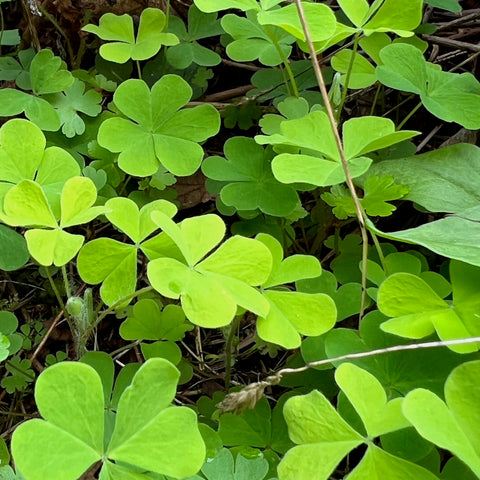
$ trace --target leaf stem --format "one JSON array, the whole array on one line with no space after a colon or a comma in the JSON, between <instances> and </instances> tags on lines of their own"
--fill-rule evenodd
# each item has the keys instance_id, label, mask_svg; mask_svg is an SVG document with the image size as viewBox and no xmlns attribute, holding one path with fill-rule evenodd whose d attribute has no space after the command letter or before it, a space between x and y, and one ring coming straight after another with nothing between
<instances>
[{"instance_id":1,"label":"leaf stem","mask_svg":"<svg viewBox=\"0 0 480 480\"><path fill-rule=\"evenodd\" d=\"M50 273L49 267L44 267L46 274L51 286L54 293L61 308L69 326L74 342L75 346L75 350L77 353L77 331L68 311L67 310L64 302Z\"/></svg>"},{"instance_id":2,"label":"leaf stem","mask_svg":"<svg viewBox=\"0 0 480 480\"><path fill-rule=\"evenodd\" d=\"M416 112L422 105L422 102L419 102L400 123L397 127L396 130L399 131L405 124Z\"/></svg>"},{"instance_id":3,"label":"leaf stem","mask_svg":"<svg viewBox=\"0 0 480 480\"><path fill-rule=\"evenodd\" d=\"M352 53L347 70L345 77L344 90L343 88L342 97L340 103L337 110L337 122L339 118L346 100L348 89L349 84L352 72L356 54L357 54L359 41L361 32L357 32L355 35L354 40Z\"/></svg>"},{"instance_id":4,"label":"leaf stem","mask_svg":"<svg viewBox=\"0 0 480 480\"><path fill-rule=\"evenodd\" d=\"M67 274L65 265L62 265L61 268L64 284L65 291L67 298L70 298L72 296L70 287Z\"/></svg>"}]
</instances>

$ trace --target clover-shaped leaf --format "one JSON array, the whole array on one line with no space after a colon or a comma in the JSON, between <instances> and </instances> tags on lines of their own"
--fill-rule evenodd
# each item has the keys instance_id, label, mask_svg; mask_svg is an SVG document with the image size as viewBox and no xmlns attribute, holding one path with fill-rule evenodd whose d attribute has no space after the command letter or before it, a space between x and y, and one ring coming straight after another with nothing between
<instances>
[{"instance_id":1,"label":"clover-shaped leaf","mask_svg":"<svg viewBox=\"0 0 480 480\"><path fill-rule=\"evenodd\" d=\"M291 146L300 148L302 153L282 153L276 156L272 162L272 169L276 178L283 183L303 182L321 186L334 185L346 181L336 142L326 113L321 111L314 111L301 118L280 122L281 133L268 136L258 135L255 138L258 143ZM367 116L347 120L343 126L343 139L346 159L349 164L351 177L354 178L366 172L372 162L365 154L394 144L416 135L419 132L409 131L396 132L394 123L390 120L378 117Z\"/></svg>"},{"instance_id":2,"label":"clover-shaped leaf","mask_svg":"<svg viewBox=\"0 0 480 480\"><path fill-rule=\"evenodd\" d=\"M161 312L158 303L151 299L140 299L134 306L132 312L122 324L120 328L120 334L124 339L129 340L143 339L148 340L160 340L180 341L184 336L185 332L193 329L193 326L185 321L185 316L181 308L175 305L167 305Z\"/></svg>"},{"instance_id":3,"label":"clover-shaped leaf","mask_svg":"<svg viewBox=\"0 0 480 480\"><path fill-rule=\"evenodd\" d=\"M49 147L45 149L46 141L44 135L38 127L29 121L21 119L14 119L5 123L0 130L0 205L6 193L12 186L24 180L34 180L41 185L57 218L60 214L60 193L65 182L70 178L80 174L79 165L71 155L59 147Z\"/></svg>"},{"instance_id":4,"label":"clover-shaped leaf","mask_svg":"<svg viewBox=\"0 0 480 480\"><path fill-rule=\"evenodd\" d=\"M105 206L108 210L106 216L113 224L131 238L135 244L126 244L110 238L98 238L84 245L79 254L77 264L80 276L85 282L93 284L103 283L100 290L101 297L107 305L112 305L135 291L137 280L137 250L142 247L142 243L157 227L150 217L152 211L161 211L171 217L176 213L176 206L165 200L159 200L151 202L140 209L131 199L117 197L107 201Z\"/></svg>"},{"instance_id":5,"label":"clover-shaped leaf","mask_svg":"<svg viewBox=\"0 0 480 480\"><path fill-rule=\"evenodd\" d=\"M0 59L0 80L15 81L18 87L24 90L32 90L29 71L31 62L35 55L35 51L33 48L29 48L18 52L18 56L19 62L12 57L4 56Z\"/></svg>"},{"instance_id":6,"label":"clover-shaped leaf","mask_svg":"<svg viewBox=\"0 0 480 480\"><path fill-rule=\"evenodd\" d=\"M298 195L295 189L277 181L272 174L270 164L272 156L271 149L265 150L252 139L245 137L234 137L226 141L224 148L226 159L219 157L207 157L202 166L202 171L209 178L227 183L222 188L220 194L222 202L239 210L254 210L258 208L265 213L275 216L287 216L295 209L299 201Z\"/></svg>"},{"instance_id":7,"label":"clover-shaped leaf","mask_svg":"<svg viewBox=\"0 0 480 480\"><path fill-rule=\"evenodd\" d=\"M198 430L195 412L185 407L171 407L180 372L166 360L156 358L149 360L138 369L130 384L122 393L116 409L116 420L112 437L104 430L105 418L104 395L101 378L95 369L86 363L74 362L63 362L54 365L42 372L36 384L35 395L38 408L45 420L36 419L24 423L15 430L12 440L12 451L18 470L27 478L34 480L49 478L53 480L74 480L81 476L92 464L100 460L104 463L102 469L109 473L123 474L121 478L139 478L136 472L140 469L181 478L191 475L198 471L204 460L205 446ZM38 448L32 448L31 436L45 440L36 444ZM51 470L52 460L58 468ZM100 472L100 478L105 478L106 473ZM117 469L112 461L119 464ZM168 438L163 434L169 432Z\"/></svg>"},{"instance_id":8,"label":"clover-shaped leaf","mask_svg":"<svg viewBox=\"0 0 480 480\"><path fill-rule=\"evenodd\" d=\"M177 69L184 69L188 67L193 63L203 66L213 66L221 63L221 57L215 52L199 44L196 40L219 35L224 32L217 17L216 13L207 14L202 12L194 5L189 8L188 15L188 32L184 23L179 17L171 16L169 18L168 30L173 33L180 39L180 43L172 46L168 48L166 56L169 63Z\"/></svg>"},{"instance_id":9,"label":"clover-shaped leaf","mask_svg":"<svg viewBox=\"0 0 480 480\"><path fill-rule=\"evenodd\" d=\"M480 389L476 380L480 372L480 362L475 361L465 363L457 367L450 375L445 383L445 402L431 391L421 388L411 391L406 397L403 404L403 413L423 437L444 449L449 450L472 470L476 476L480 476L480 438L477 426L480 415L479 407L480 403Z\"/></svg>"},{"instance_id":10,"label":"clover-shaped leaf","mask_svg":"<svg viewBox=\"0 0 480 480\"><path fill-rule=\"evenodd\" d=\"M62 93L58 93L45 96L46 100L57 110L62 126L62 132L69 138L85 133L85 123L77 112L81 112L92 117L96 116L100 113L102 108L100 104L102 98L101 94L92 89L84 93L85 85L81 80L75 79L74 83Z\"/></svg>"},{"instance_id":11,"label":"clover-shaped leaf","mask_svg":"<svg viewBox=\"0 0 480 480\"><path fill-rule=\"evenodd\" d=\"M304 2L303 7L311 38L313 42L323 41L331 37L335 31L337 22L334 13L327 5L308 3ZM258 22L262 25L274 25L280 27L289 33L302 41L306 41L304 31L298 14L296 5L292 4L283 7L266 11L264 10L258 13Z\"/></svg>"},{"instance_id":12,"label":"clover-shaped leaf","mask_svg":"<svg viewBox=\"0 0 480 480\"><path fill-rule=\"evenodd\" d=\"M268 303L254 287L266 280L270 272L272 262L270 252L263 244L255 240L237 236L230 238L208 257L202 261L200 260L221 241L225 232L225 225L217 215L206 215L187 219L177 225L165 215L154 211L152 218L177 247L183 257L179 259L163 257L151 261L148 266L148 278L155 289L168 298L181 299L183 309L187 318L195 324L211 328L227 325L233 318L239 305L260 315L265 315L268 311ZM167 244L167 253L172 246Z\"/></svg>"},{"instance_id":13,"label":"clover-shaped leaf","mask_svg":"<svg viewBox=\"0 0 480 480\"><path fill-rule=\"evenodd\" d=\"M387 278L381 285L378 292L378 308L385 314L393 318L383 323L381 327L384 331L409 338L421 338L430 335L436 331L439 337L443 340L476 336L480 333L476 313L479 307L478 284L480 277L480 268L453 260L450 263L450 275L453 293L453 301L451 305L444 300L421 278L408 273L397 273ZM466 353L477 351L479 347L474 344L448 346L453 352Z\"/></svg>"},{"instance_id":14,"label":"clover-shaped leaf","mask_svg":"<svg viewBox=\"0 0 480 480\"><path fill-rule=\"evenodd\" d=\"M375 67L363 56L348 49L343 49L332 57L331 64L335 71L340 72L342 74L340 82L345 85L346 75L350 69L350 74L348 88L355 89L365 88L374 84L377 80L375 72Z\"/></svg>"},{"instance_id":15,"label":"clover-shaped leaf","mask_svg":"<svg viewBox=\"0 0 480 480\"><path fill-rule=\"evenodd\" d=\"M356 27L361 28L367 36L377 32L393 32L400 36L411 36L414 29L420 24L422 17L422 10L423 4L422 0L414 0L404 3L400 0L386 0L381 4L375 3L370 6L366 0L339 0L339 4L342 10Z\"/></svg>"},{"instance_id":16,"label":"clover-shaped leaf","mask_svg":"<svg viewBox=\"0 0 480 480\"><path fill-rule=\"evenodd\" d=\"M426 109L439 118L448 122L456 122L468 129L478 129L480 125L478 113L480 106L480 84L471 73L459 74L441 71L437 66L430 63L425 60L420 50L411 45L398 43L387 46L381 50L380 55L383 65L376 68L377 76L380 82L390 87L420 95L421 100Z\"/></svg>"},{"instance_id":17,"label":"clover-shaped leaf","mask_svg":"<svg viewBox=\"0 0 480 480\"><path fill-rule=\"evenodd\" d=\"M288 425L289 436L297 445L287 452L278 467L279 480L326 480L345 456L352 450L364 442L368 445L366 453L358 465L350 474L351 479L378 478L386 478L398 480L436 480L437 476L415 464L385 452L372 443L372 439L385 431L395 431L410 425L400 410L402 399L395 399L387 402L383 389L376 378L351 364L344 364L337 369L336 378L337 382L350 401L364 423L368 433L365 438L352 428L337 412L322 393L315 390L307 395L295 396L287 400L284 409L284 415Z\"/></svg>"},{"instance_id":18,"label":"clover-shaped leaf","mask_svg":"<svg viewBox=\"0 0 480 480\"><path fill-rule=\"evenodd\" d=\"M67 68L65 63L60 57L54 56L53 52L47 48L38 52L30 64L30 75L32 87L34 94L39 95L60 92L70 87L74 83L74 78Z\"/></svg>"},{"instance_id":19,"label":"clover-shaped leaf","mask_svg":"<svg viewBox=\"0 0 480 480\"><path fill-rule=\"evenodd\" d=\"M178 111L190 100L192 93L191 87L181 77L174 75L165 75L153 85L151 92L145 81L134 79L126 80L117 89L114 95L114 101L119 110L133 120L117 117L108 119L103 122L98 132L98 141L100 145L115 153L119 153L118 164L121 169L132 175L145 176L154 174L162 165L173 174L180 176L188 176L197 170L203 158L203 148L196 142L202 142L218 132L220 125L220 117L215 108L208 104Z\"/></svg>"},{"instance_id":20,"label":"clover-shaped leaf","mask_svg":"<svg viewBox=\"0 0 480 480\"><path fill-rule=\"evenodd\" d=\"M246 11L253 9L254 10L259 10L259 3L255 0L195 0L195 5L202 11L208 13L216 12L227 9L234 8Z\"/></svg>"},{"instance_id":21,"label":"clover-shaped leaf","mask_svg":"<svg viewBox=\"0 0 480 480\"><path fill-rule=\"evenodd\" d=\"M104 40L113 42L105 44L100 47L100 54L104 59L121 64L127 62L130 58L134 60L145 60L152 57L157 54L162 45L174 45L178 42L178 38L174 35L170 33L162 33L166 23L166 16L160 9L152 8L147 8L142 11L136 39L134 32L133 20L131 16L126 14L120 16L110 13L104 14L100 19L99 26L89 24L83 28L83 30L95 34Z\"/></svg>"},{"instance_id":22,"label":"clover-shaped leaf","mask_svg":"<svg viewBox=\"0 0 480 480\"><path fill-rule=\"evenodd\" d=\"M244 480L247 478L250 480L263 480L269 469L269 465L261 452L257 458L247 458L240 453L235 460L231 452L227 449L223 448L217 454L214 458L204 464L201 470L208 480Z\"/></svg>"},{"instance_id":23,"label":"clover-shaped leaf","mask_svg":"<svg viewBox=\"0 0 480 480\"><path fill-rule=\"evenodd\" d=\"M83 235L71 234L62 230L68 227L90 222L94 218L105 211L105 207L92 207L96 200L96 188L90 179L82 177L73 177L65 183L61 196L61 213L59 226L43 190L37 183L29 180L24 180L9 190L5 196L4 205L5 214L1 214L0 218L7 224L18 226L29 226L51 228L47 230L35 228L26 232L25 236L30 255L42 265L48 266L53 263L57 266L65 265L74 257L83 244L84 239Z\"/></svg>"},{"instance_id":24,"label":"clover-shaped leaf","mask_svg":"<svg viewBox=\"0 0 480 480\"><path fill-rule=\"evenodd\" d=\"M223 29L235 40L228 44L226 50L230 58L237 61L252 61L258 59L263 65L272 66L282 64L283 58L289 58L292 49L291 44L294 43L294 37L282 29L275 26L265 27L259 24L255 13L249 12L246 18L232 14L228 14L223 17L221 23Z\"/></svg>"},{"instance_id":25,"label":"clover-shaped leaf","mask_svg":"<svg viewBox=\"0 0 480 480\"><path fill-rule=\"evenodd\" d=\"M0 90L0 114L3 116L14 116L25 112L25 116L43 130L48 131L55 131L59 129L61 124L58 114L49 102L41 98L15 89L5 88Z\"/></svg>"},{"instance_id":26,"label":"clover-shaped leaf","mask_svg":"<svg viewBox=\"0 0 480 480\"><path fill-rule=\"evenodd\" d=\"M267 316L261 316L257 322L257 330L259 337L266 341L278 344L286 348L297 348L301 342L301 335L317 336L323 334L334 326L336 319L336 310L334 301L327 295L322 293L314 294L275 289L275 287L302 279L316 277L321 274L321 267L319 262L314 256L300 255L294 255L283 259L283 249L278 241L268 234L259 234L256 238L267 246L272 256L273 262L272 269L269 277L262 285L262 294L269 302L270 308Z\"/></svg>"}]
</instances>

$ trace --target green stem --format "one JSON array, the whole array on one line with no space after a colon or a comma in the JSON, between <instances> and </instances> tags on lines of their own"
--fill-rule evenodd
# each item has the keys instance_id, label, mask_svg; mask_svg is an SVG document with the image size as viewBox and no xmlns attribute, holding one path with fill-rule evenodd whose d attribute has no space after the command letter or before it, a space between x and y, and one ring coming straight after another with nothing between
<instances>
[{"instance_id":1,"label":"green stem","mask_svg":"<svg viewBox=\"0 0 480 480\"><path fill-rule=\"evenodd\" d=\"M379 95L381 90L382 84L379 83L377 87L375 95L373 100L372 105L370 112L370 116L372 116L374 115L375 109L378 99Z\"/></svg>"},{"instance_id":2,"label":"green stem","mask_svg":"<svg viewBox=\"0 0 480 480\"><path fill-rule=\"evenodd\" d=\"M61 269L64 282L65 293L66 293L67 298L70 298L72 295L69 283L65 265L62 265Z\"/></svg>"},{"instance_id":3,"label":"green stem","mask_svg":"<svg viewBox=\"0 0 480 480\"><path fill-rule=\"evenodd\" d=\"M370 230L369 232L371 236L377 251L382 267L382 268L387 276L388 276L388 270L386 265L385 258L376 234Z\"/></svg>"},{"instance_id":4,"label":"green stem","mask_svg":"<svg viewBox=\"0 0 480 480\"><path fill-rule=\"evenodd\" d=\"M50 273L49 267L45 267L45 272L59 304L63 312L68 324L74 340L75 346L76 347L77 340L77 336L76 329L69 314L67 310L60 294Z\"/></svg>"},{"instance_id":5,"label":"green stem","mask_svg":"<svg viewBox=\"0 0 480 480\"><path fill-rule=\"evenodd\" d=\"M405 124L416 112L422 105L422 102L419 102L410 112L397 127L396 129L397 131L401 129Z\"/></svg>"},{"instance_id":6,"label":"green stem","mask_svg":"<svg viewBox=\"0 0 480 480\"><path fill-rule=\"evenodd\" d=\"M141 71L140 62L137 60L136 59L136 63L138 75L139 79L142 79L142 75Z\"/></svg>"},{"instance_id":7,"label":"green stem","mask_svg":"<svg viewBox=\"0 0 480 480\"><path fill-rule=\"evenodd\" d=\"M349 84L353 68L355 57L358 50L358 46L360 37L360 32L355 34L352 53L346 73L344 87L340 104L338 107L336 116L338 121L340 115L346 100L348 89Z\"/></svg>"},{"instance_id":8,"label":"green stem","mask_svg":"<svg viewBox=\"0 0 480 480\"><path fill-rule=\"evenodd\" d=\"M288 75L293 92L294 96L298 98L299 96L298 88L296 83L295 78L288 59L283 52L275 36L267 26L265 26L266 32L276 49L285 67L285 69Z\"/></svg>"},{"instance_id":9,"label":"green stem","mask_svg":"<svg viewBox=\"0 0 480 480\"><path fill-rule=\"evenodd\" d=\"M228 392L231 382L232 358L232 350L233 340L241 319L241 316L236 316L230 325L230 329L227 337L225 349L225 390Z\"/></svg>"}]
</instances>

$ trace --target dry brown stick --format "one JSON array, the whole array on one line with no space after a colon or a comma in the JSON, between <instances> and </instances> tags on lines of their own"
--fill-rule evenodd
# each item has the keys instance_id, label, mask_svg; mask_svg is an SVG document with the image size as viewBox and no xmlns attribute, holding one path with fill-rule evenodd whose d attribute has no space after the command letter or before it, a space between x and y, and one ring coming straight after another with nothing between
<instances>
[{"instance_id":1,"label":"dry brown stick","mask_svg":"<svg viewBox=\"0 0 480 480\"><path fill-rule=\"evenodd\" d=\"M203 99L204 102L220 102L232 98L245 95L249 91L255 88L253 85L246 85L226 90L221 92L217 92L206 96Z\"/></svg>"},{"instance_id":2,"label":"dry brown stick","mask_svg":"<svg viewBox=\"0 0 480 480\"><path fill-rule=\"evenodd\" d=\"M437 32L456 26L466 23L471 20L474 19L478 18L480 15L480 9L476 9L475 11L466 15L461 16L449 22L438 25L436 32L437 30Z\"/></svg>"},{"instance_id":3,"label":"dry brown stick","mask_svg":"<svg viewBox=\"0 0 480 480\"><path fill-rule=\"evenodd\" d=\"M423 35L423 39L438 45L446 46L457 49L462 50L467 50L475 52L480 52L480 45L460 41L442 37L430 35Z\"/></svg>"},{"instance_id":4,"label":"dry brown stick","mask_svg":"<svg viewBox=\"0 0 480 480\"><path fill-rule=\"evenodd\" d=\"M43 347L48 339L53 330L56 326L63 315L63 311L61 311L53 321L52 324L43 338L30 358L30 361L33 363L36 358L36 357Z\"/></svg>"}]
</instances>

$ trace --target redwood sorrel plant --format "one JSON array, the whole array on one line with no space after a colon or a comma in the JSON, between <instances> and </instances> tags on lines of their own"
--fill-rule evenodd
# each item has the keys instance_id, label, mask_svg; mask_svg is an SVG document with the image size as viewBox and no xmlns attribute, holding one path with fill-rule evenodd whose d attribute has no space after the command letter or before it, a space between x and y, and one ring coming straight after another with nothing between
<instances>
[{"instance_id":1,"label":"redwood sorrel plant","mask_svg":"<svg viewBox=\"0 0 480 480\"><path fill-rule=\"evenodd\" d=\"M281 0L193 0L184 11L172 0L165 9L141 8L137 15L87 12L82 33L70 37L50 11L38 5L65 41L69 64L52 48L18 49L2 15L0 79L5 82L0 92L0 267L3 277L0 321L1 401L11 400L0 445L0 479L75 480L88 474L102 480L179 479L199 480L456 479L480 478L480 392L478 388L480 327L480 149L465 142L438 147L432 140L439 129L480 129L480 84L468 70L469 62L437 61L426 33L462 24L461 8L456 0L354 0L285 2ZM235 81L251 74L245 89ZM235 121L242 127L254 125L236 136ZM33 22L36 1L25 15ZM69 331L57 336L64 318ZM37 287L23 299L18 292ZM81 46L76 57L71 42Z\"/></svg>"}]
</instances>

